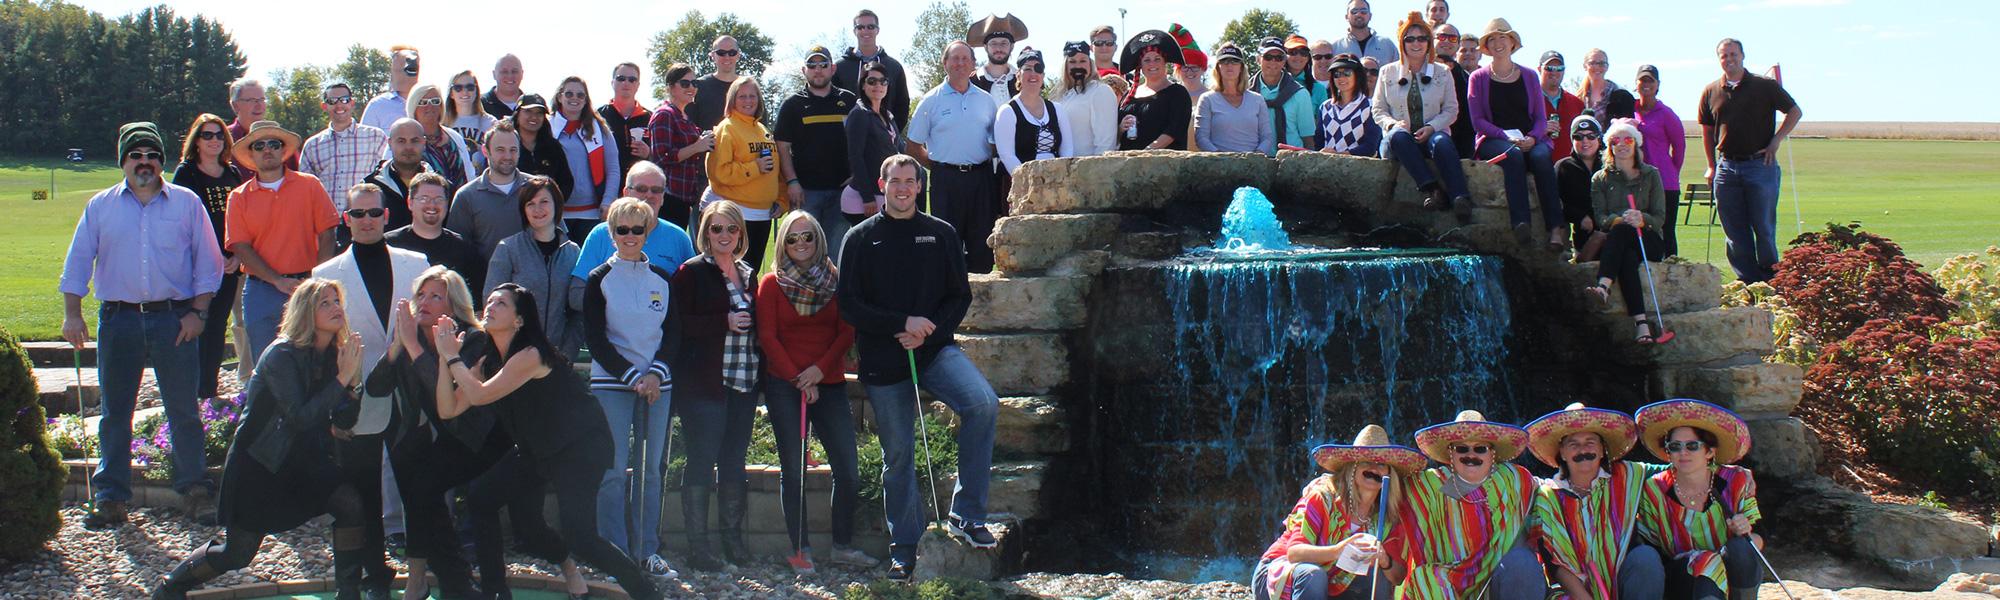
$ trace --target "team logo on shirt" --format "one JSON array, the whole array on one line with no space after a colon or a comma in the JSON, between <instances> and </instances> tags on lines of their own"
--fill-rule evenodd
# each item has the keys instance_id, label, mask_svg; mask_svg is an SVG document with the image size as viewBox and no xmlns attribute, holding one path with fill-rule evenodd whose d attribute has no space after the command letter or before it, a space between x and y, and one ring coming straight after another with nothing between
<instances>
[{"instance_id":1,"label":"team logo on shirt","mask_svg":"<svg viewBox=\"0 0 2000 600\"><path fill-rule=\"evenodd\" d=\"M914 237L914 243L922 244L927 243L936 243L937 240L935 236L925 235Z\"/></svg>"},{"instance_id":2,"label":"team logo on shirt","mask_svg":"<svg viewBox=\"0 0 2000 600\"><path fill-rule=\"evenodd\" d=\"M655 312L663 312L665 309L663 296L661 292L653 290L650 294L650 299L649 308Z\"/></svg>"}]
</instances>

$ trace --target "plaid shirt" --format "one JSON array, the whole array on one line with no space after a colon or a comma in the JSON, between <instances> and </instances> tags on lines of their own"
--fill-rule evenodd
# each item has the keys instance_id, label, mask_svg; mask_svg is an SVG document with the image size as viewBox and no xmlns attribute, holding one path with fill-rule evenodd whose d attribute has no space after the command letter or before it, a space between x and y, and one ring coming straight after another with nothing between
<instances>
[{"instance_id":1,"label":"plaid shirt","mask_svg":"<svg viewBox=\"0 0 2000 600\"><path fill-rule=\"evenodd\" d=\"M300 170L319 178L334 203L336 210L345 210L346 189L360 182L375 169L388 137L381 129L355 122L345 131L340 132L324 129L303 142L299 156Z\"/></svg>"},{"instance_id":2,"label":"plaid shirt","mask_svg":"<svg viewBox=\"0 0 2000 600\"><path fill-rule=\"evenodd\" d=\"M655 161L667 175L666 189L668 195L692 205L699 199L707 182L705 172L705 157L699 153L681 161L675 161L671 158L685 147L698 142L702 131L680 110L668 104L655 111L648 125L651 152Z\"/></svg>"},{"instance_id":3,"label":"plaid shirt","mask_svg":"<svg viewBox=\"0 0 2000 600\"><path fill-rule=\"evenodd\" d=\"M757 335L754 321L751 326L741 333L731 332L725 335L723 353L723 382L726 387L741 392L754 391L760 366L760 356L757 343ZM740 287L725 277L723 281L734 304L747 312L754 311L751 288ZM753 280L754 272L746 262L739 260L734 264L740 279L747 282ZM704 259L714 264L714 257L703 254Z\"/></svg>"}]
</instances>

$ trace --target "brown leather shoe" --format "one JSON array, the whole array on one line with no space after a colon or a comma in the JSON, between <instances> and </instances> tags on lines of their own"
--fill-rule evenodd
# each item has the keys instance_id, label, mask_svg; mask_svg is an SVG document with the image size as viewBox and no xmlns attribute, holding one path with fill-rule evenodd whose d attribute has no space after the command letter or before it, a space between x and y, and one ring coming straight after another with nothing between
<instances>
[{"instance_id":1,"label":"brown leather shoe","mask_svg":"<svg viewBox=\"0 0 2000 600\"><path fill-rule=\"evenodd\" d=\"M104 501L94 503L92 511L84 517L83 524L86 529L93 530L101 530L115 528L126 523L128 514L125 501Z\"/></svg>"}]
</instances>

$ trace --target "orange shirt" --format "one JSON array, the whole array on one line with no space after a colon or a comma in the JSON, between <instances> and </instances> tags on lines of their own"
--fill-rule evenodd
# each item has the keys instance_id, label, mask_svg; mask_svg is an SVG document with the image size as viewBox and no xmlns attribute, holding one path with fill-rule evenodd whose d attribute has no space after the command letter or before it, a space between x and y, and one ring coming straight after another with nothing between
<instances>
[{"instance_id":1,"label":"orange shirt","mask_svg":"<svg viewBox=\"0 0 2000 600\"><path fill-rule=\"evenodd\" d=\"M248 243L277 274L306 273L319 263L319 233L337 225L339 221L330 198L318 179L311 175L288 170L276 191L268 189L253 178L230 192L227 202L225 247Z\"/></svg>"}]
</instances>

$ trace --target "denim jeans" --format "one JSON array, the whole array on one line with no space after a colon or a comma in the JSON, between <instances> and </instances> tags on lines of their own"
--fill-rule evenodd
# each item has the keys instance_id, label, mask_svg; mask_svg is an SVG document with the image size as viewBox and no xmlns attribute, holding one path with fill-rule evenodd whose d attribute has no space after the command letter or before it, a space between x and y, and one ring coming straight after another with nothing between
<instances>
[{"instance_id":1,"label":"denim jeans","mask_svg":"<svg viewBox=\"0 0 2000 600\"><path fill-rule=\"evenodd\" d=\"M265 349L277 338L279 327L289 296L259 277L248 277L244 287L242 300L243 316L250 349L249 363L254 368Z\"/></svg>"},{"instance_id":2,"label":"denim jeans","mask_svg":"<svg viewBox=\"0 0 2000 600\"><path fill-rule=\"evenodd\" d=\"M838 264L840 245L849 226L842 209L841 202L842 189L837 187L829 190L805 189L804 194L804 210L818 221L825 233L829 257ZM779 236L789 233L780 231Z\"/></svg>"},{"instance_id":3,"label":"denim jeans","mask_svg":"<svg viewBox=\"0 0 2000 600\"><path fill-rule=\"evenodd\" d=\"M723 387L723 398L704 398L682 397L679 410L686 439L686 467L683 473L684 495L688 488L715 486L718 492L748 488L745 461L757 405L756 392L742 392Z\"/></svg>"},{"instance_id":4,"label":"denim jeans","mask_svg":"<svg viewBox=\"0 0 2000 600\"><path fill-rule=\"evenodd\" d=\"M851 545L853 535L853 516L858 503L856 437L851 407L844 384L818 385L819 399L805 407L811 434L818 437L826 454L824 458L832 471L830 526L833 544L844 546ZM804 512L804 486L799 433L800 423L801 393L791 382L767 376L764 383L766 411L774 432L783 475L780 488L787 528L794 550L809 546L802 530L801 516Z\"/></svg>"},{"instance_id":5,"label":"denim jeans","mask_svg":"<svg viewBox=\"0 0 2000 600\"><path fill-rule=\"evenodd\" d=\"M639 401L637 394L629 390L592 389L593 394L602 407L608 421L612 451L612 464L604 473L597 491L597 529L600 535L630 556L640 559L659 552L659 526L662 503L661 461L667 440L671 411L670 391L662 391L660 398L648 407L647 420L637 435L644 436L646 444L641 472L647 477L639 496L642 506L639 517L640 540L628 540L627 500L628 492L626 471L629 464L634 425L636 421L635 402Z\"/></svg>"},{"instance_id":6,"label":"denim jeans","mask_svg":"<svg viewBox=\"0 0 2000 600\"><path fill-rule=\"evenodd\" d=\"M1542 561L1524 538L1503 556L1488 585L1489 589L1485 597L1497 600L1541 600L1547 596L1548 586L1547 576Z\"/></svg>"},{"instance_id":7,"label":"denim jeans","mask_svg":"<svg viewBox=\"0 0 2000 600\"><path fill-rule=\"evenodd\" d=\"M1488 138L1478 145L1477 158L1484 161L1503 154L1508 157L1499 163L1503 173L1511 224L1531 224L1532 218L1528 185L1528 178L1532 174L1536 195L1540 202L1545 225L1544 230L1562 226L1565 222L1551 154L1552 146L1547 143L1538 144L1525 151L1503 138Z\"/></svg>"},{"instance_id":8,"label":"denim jeans","mask_svg":"<svg viewBox=\"0 0 2000 600\"><path fill-rule=\"evenodd\" d=\"M168 421L174 473L172 485L177 492L186 493L199 486L216 489L206 474L204 429L196 396L200 347L199 339L177 344L181 321L179 311L141 313L135 309L120 309L106 303L99 308L97 365L101 390L102 417L98 429L102 457L91 479L97 501L130 501L130 467L133 415L144 368L150 359Z\"/></svg>"},{"instance_id":9,"label":"denim jeans","mask_svg":"<svg viewBox=\"0 0 2000 600\"><path fill-rule=\"evenodd\" d=\"M956 345L941 350L933 361L919 372L919 384L958 414L960 425L956 438L958 445L958 478L953 495L950 515L972 523L984 523L999 399L986 379ZM914 559L915 548L925 527L914 459L918 410L916 392L910 384L867 387L884 456L882 478L893 557L906 561Z\"/></svg>"},{"instance_id":10,"label":"denim jeans","mask_svg":"<svg viewBox=\"0 0 2000 600\"><path fill-rule=\"evenodd\" d=\"M1713 194L1720 224L1726 237L1726 256L1737 277L1747 283L1766 281L1774 275L1774 268L1779 259L1775 229L1776 213L1781 177L1781 167L1758 159L1744 160L1723 159L1717 163L1713 185Z\"/></svg>"},{"instance_id":11,"label":"denim jeans","mask_svg":"<svg viewBox=\"0 0 2000 600\"><path fill-rule=\"evenodd\" d=\"M1618 597L1622 600L1661 600L1664 596L1665 568L1659 552L1653 546L1639 545L1629 550L1625 559L1621 562L1617 575Z\"/></svg>"},{"instance_id":12,"label":"denim jeans","mask_svg":"<svg viewBox=\"0 0 2000 600\"><path fill-rule=\"evenodd\" d=\"M1453 199L1469 196L1468 185L1461 160L1452 140L1445 132L1434 132L1427 138L1419 143L1409 131L1399 128L1392 131L1385 139L1381 151L1382 157L1394 159L1421 187L1437 182L1440 175L1448 196ZM1438 175L1434 175L1426 157L1436 162Z\"/></svg>"},{"instance_id":13,"label":"denim jeans","mask_svg":"<svg viewBox=\"0 0 2000 600\"><path fill-rule=\"evenodd\" d=\"M1328 600L1327 589L1328 573L1315 564L1298 564L1292 566L1291 587L1291 597L1295 600ZM1394 597L1397 584L1392 582L1378 585L1373 582L1374 574L1355 576L1342 593L1331 597L1343 600L1371 600L1389 600ZM1271 600L1268 579L1268 571L1274 560L1264 560L1259 563L1253 573L1251 584L1254 600Z\"/></svg>"}]
</instances>

